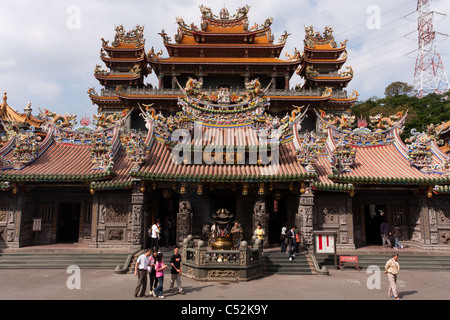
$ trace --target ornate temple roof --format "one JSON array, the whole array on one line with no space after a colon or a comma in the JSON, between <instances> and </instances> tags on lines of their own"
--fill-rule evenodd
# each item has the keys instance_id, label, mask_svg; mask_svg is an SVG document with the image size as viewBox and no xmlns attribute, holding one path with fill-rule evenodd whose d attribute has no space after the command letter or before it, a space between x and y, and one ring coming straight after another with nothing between
<instances>
[{"instance_id":1,"label":"ornate temple roof","mask_svg":"<svg viewBox=\"0 0 450 320\"><path fill-rule=\"evenodd\" d=\"M236 14L231 15L225 7L221 10L219 15L213 14L211 9L201 4L200 9L202 16L202 21L200 27L192 23L190 25L186 24L182 18L178 17L176 22L179 26L175 39L178 44L197 43L213 43L217 41L221 42L242 43L242 42L249 43L268 44L273 42L273 37L270 32L270 28L273 19L268 18L263 25L256 24L252 27L249 26L248 17L247 15L250 8L248 5L237 10ZM162 34L165 42L169 42L167 38Z\"/></svg>"},{"instance_id":2,"label":"ornate temple roof","mask_svg":"<svg viewBox=\"0 0 450 320\"><path fill-rule=\"evenodd\" d=\"M96 129L88 127L85 118L83 126L73 130L76 116L69 115L63 116L55 114L45 110L41 115L47 135L43 140L32 131L26 131L20 130L9 135L9 141L0 151L0 180L13 184L30 183L80 183L88 186L92 182L94 188L99 181L104 181L100 186L106 184L112 187L131 187L131 179L128 173L134 166L133 160L128 160L127 144L121 143L120 139L128 134L121 132L125 115L117 115L106 117L102 115L94 116L96 123Z\"/></svg>"},{"instance_id":3,"label":"ornate temple roof","mask_svg":"<svg viewBox=\"0 0 450 320\"><path fill-rule=\"evenodd\" d=\"M0 120L6 123L14 123L18 125L25 125L29 127L33 127L38 130L42 123L42 121L31 115L32 110L30 102L26 107L24 113L20 113L9 106L7 102L7 94L5 91L2 102L0 105Z\"/></svg>"},{"instance_id":4,"label":"ornate temple roof","mask_svg":"<svg viewBox=\"0 0 450 320\"><path fill-rule=\"evenodd\" d=\"M320 116L327 139L323 144L322 153L316 152L313 165L319 176L318 181L314 183L316 189L343 191L353 190L358 186L364 185L391 186L421 186L427 194L437 185L450 183L449 157L437 147L436 138L431 132L425 133L414 133L412 137L403 142L400 137L406 117L403 113L388 117L380 115L370 117L369 122L364 119L359 119L356 124L356 118L344 115L342 117L327 115L323 111Z\"/></svg>"},{"instance_id":5,"label":"ornate temple roof","mask_svg":"<svg viewBox=\"0 0 450 320\"><path fill-rule=\"evenodd\" d=\"M299 135L301 126L309 108L293 107L293 112L280 119L265 112L270 103L257 79L246 83L247 92L239 96L232 96L223 89L213 95L206 94L198 81L191 78L183 89L184 95L177 100L181 111L168 117L156 113L151 105L141 105L141 114L146 122L147 134L124 130L124 122L130 113L94 116L95 128L88 127L85 118L81 127L74 129L76 117L56 115L47 110L40 113L48 136L41 141L33 131L12 133L7 144L0 149L0 180L3 191L25 183L80 183L94 190L131 188L134 179L152 182L167 182L180 183L185 189L187 184L224 182L259 185L261 189L268 182L303 183L316 190L354 193L360 188L375 186L380 188L405 187L418 188L429 196L433 193L448 193L450 181L450 158L438 147L439 133L433 125L421 133L415 132L404 142L400 138L407 112L388 117L377 115L365 120L346 115L338 116L316 111L321 123L321 132L308 132L303 136Z\"/></svg>"},{"instance_id":6,"label":"ornate temple roof","mask_svg":"<svg viewBox=\"0 0 450 320\"><path fill-rule=\"evenodd\" d=\"M333 28L328 26L324 27L324 32L322 33L315 31L313 26L308 26L310 27L305 27L305 36L304 43L305 51L321 51L325 53L328 52L340 52L345 51L347 41L342 42L338 45L335 40L333 34Z\"/></svg>"}]
</instances>

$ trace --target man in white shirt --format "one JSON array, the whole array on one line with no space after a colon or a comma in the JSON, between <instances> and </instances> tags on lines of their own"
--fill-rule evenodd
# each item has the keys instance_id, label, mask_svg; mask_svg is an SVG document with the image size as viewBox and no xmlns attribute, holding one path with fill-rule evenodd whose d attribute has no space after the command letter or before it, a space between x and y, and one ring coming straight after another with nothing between
<instances>
[{"instance_id":1,"label":"man in white shirt","mask_svg":"<svg viewBox=\"0 0 450 320\"><path fill-rule=\"evenodd\" d=\"M159 226L160 224L159 219L152 225L151 232L151 247L152 249L157 251L159 248Z\"/></svg>"},{"instance_id":2,"label":"man in white shirt","mask_svg":"<svg viewBox=\"0 0 450 320\"><path fill-rule=\"evenodd\" d=\"M147 249L144 253L139 256L136 262L134 275L138 277L138 281L137 286L135 290L134 296L137 297L144 297L145 295L146 288L147 284L147 277L149 270L149 258L151 254L151 250Z\"/></svg>"}]
</instances>

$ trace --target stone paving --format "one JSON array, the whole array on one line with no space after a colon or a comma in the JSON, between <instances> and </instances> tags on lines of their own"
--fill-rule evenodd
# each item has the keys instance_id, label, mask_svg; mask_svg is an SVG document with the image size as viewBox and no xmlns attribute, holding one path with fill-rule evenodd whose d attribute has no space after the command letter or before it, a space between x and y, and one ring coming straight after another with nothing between
<instances>
[{"instance_id":1,"label":"stone paving","mask_svg":"<svg viewBox=\"0 0 450 320\"><path fill-rule=\"evenodd\" d=\"M286 275L276 274L266 275L256 280L232 283L195 281L187 277L181 277L186 295L172 294L166 294L166 300L233 300L237 299L258 300L366 300L388 300L387 296L388 284L387 276L381 270L379 274L365 270L358 271L349 267L341 271L329 267L329 276L309 275ZM102 270L80 269L79 276L80 289L69 289L66 283L74 278L75 271L60 269L28 270L0 270L0 299L20 299L25 300L44 299L67 300L122 300L135 299L133 295L137 280L133 273L121 274L114 274L113 270ZM450 273L442 271L419 271L401 270L398 280L399 291L405 300L450 300ZM46 249L77 250L76 246L58 245L35 247L32 250L41 251ZM364 248L365 251L378 251L391 254L392 250L375 246ZM424 253L411 247L400 251L400 266L402 254ZM169 288L170 272L166 272L164 287L165 291ZM163 252L167 257L172 253L171 249L164 248ZM276 251L280 248L272 248L264 251Z\"/></svg>"},{"instance_id":2,"label":"stone paving","mask_svg":"<svg viewBox=\"0 0 450 320\"><path fill-rule=\"evenodd\" d=\"M418 302L423 301L434 303L450 300L450 273L441 271L432 272L424 271L401 271L398 280L398 288L402 301L397 302L387 296L388 286L387 276L382 272L369 272L365 270L359 271L350 268L343 270L329 269L329 276L311 275L266 275L253 281L228 283L222 282L199 282L186 277L181 277L185 294L169 293L170 274L167 273L164 282L164 300L152 297L134 298L134 291L137 281L133 273L121 274L114 274L113 270L103 270L81 269L75 272L71 269L19 270L0 270L0 299L3 304L16 301L76 301L80 302L93 301L102 302L113 301L112 306L116 303L133 302L139 305L144 302L150 306L163 306L168 313L176 316L186 312L196 312L193 308L201 306L224 306L220 310L223 316L227 306L246 306L263 305L269 307L264 314L273 316L275 312L283 312L294 306L320 307L317 301L322 303L339 302L338 306L349 306L345 301L352 301L378 303L389 303L390 307L410 301ZM221 314L216 310L215 319Z\"/></svg>"},{"instance_id":3,"label":"stone paving","mask_svg":"<svg viewBox=\"0 0 450 320\"><path fill-rule=\"evenodd\" d=\"M330 270L330 276L304 275L268 275L252 281L234 283L212 282L199 282L186 277L182 277L182 283L186 294L172 294L168 292L169 287L170 275L166 275L164 282L165 300L317 300L391 300L387 296L388 284L387 277L382 273L378 275L364 271L345 269L344 271L336 270ZM79 282L73 281L74 272L65 270L1 270L0 293L0 300L147 300L151 301L160 300L152 297L142 298L135 298L133 294L137 281L133 274L115 274L109 270L101 270L81 269ZM450 300L450 272L401 271L398 280L399 295L405 300ZM79 288L75 287L73 283L79 283Z\"/></svg>"}]
</instances>

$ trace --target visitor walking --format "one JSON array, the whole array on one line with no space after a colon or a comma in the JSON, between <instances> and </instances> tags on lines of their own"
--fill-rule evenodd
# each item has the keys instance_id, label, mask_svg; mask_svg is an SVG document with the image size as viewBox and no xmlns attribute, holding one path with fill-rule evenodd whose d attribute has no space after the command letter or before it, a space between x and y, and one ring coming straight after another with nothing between
<instances>
[{"instance_id":1,"label":"visitor walking","mask_svg":"<svg viewBox=\"0 0 450 320\"><path fill-rule=\"evenodd\" d=\"M295 228L294 226L287 232L287 236L289 248L289 261L292 261L295 256L295 245L296 247L295 238Z\"/></svg>"},{"instance_id":2,"label":"visitor walking","mask_svg":"<svg viewBox=\"0 0 450 320\"><path fill-rule=\"evenodd\" d=\"M396 300L400 300L397 290L397 278L400 268L400 266L398 262L399 254L395 253L392 258L393 259L388 260L385 266L385 271L384 273L388 275L389 284L388 297L396 298Z\"/></svg>"},{"instance_id":3,"label":"visitor walking","mask_svg":"<svg viewBox=\"0 0 450 320\"><path fill-rule=\"evenodd\" d=\"M158 251L159 249L159 240L160 236L159 231L159 226L160 222L159 219L152 225L151 232L151 246L152 250L154 250Z\"/></svg>"},{"instance_id":4,"label":"visitor walking","mask_svg":"<svg viewBox=\"0 0 450 320\"><path fill-rule=\"evenodd\" d=\"M402 233L399 225L397 223L394 228L393 233L395 245L395 249L397 250L398 248L403 249L403 245L401 244L400 244L399 240L402 239Z\"/></svg>"},{"instance_id":5,"label":"visitor walking","mask_svg":"<svg viewBox=\"0 0 450 320\"><path fill-rule=\"evenodd\" d=\"M163 291L163 287L165 270L168 266L164 264L163 259L163 255L162 253L158 253L155 266L156 272L157 286L153 291L153 296L156 297L160 298L164 298Z\"/></svg>"},{"instance_id":6,"label":"visitor walking","mask_svg":"<svg viewBox=\"0 0 450 320\"><path fill-rule=\"evenodd\" d=\"M176 281L176 284L178 289L178 293L184 294L181 283L182 266L181 265L181 256L179 253L179 249L177 246L174 248L174 252L171 258L170 262L172 267L171 272L170 291L173 292L173 288Z\"/></svg>"},{"instance_id":7,"label":"visitor walking","mask_svg":"<svg viewBox=\"0 0 450 320\"><path fill-rule=\"evenodd\" d=\"M296 227L298 226L294 226L295 240L295 252L298 253L299 253L301 238L301 234L298 228Z\"/></svg>"},{"instance_id":8,"label":"visitor walking","mask_svg":"<svg viewBox=\"0 0 450 320\"><path fill-rule=\"evenodd\" d=\"M382 246L387 246L391 247L392 245L389 239L389 237L391 234L390 232L388 223L385 221L383 221L380 226L380 229L382 241Z\"/></svg>"},{"instance_id":9,"label":"visitor walking","mask_svg":"<svg viewBox=\"0 0 450 320\"><path fill-rule=\"evenodd\" d=\"M153 251L151 256L150 257L149 267L150 269L149 276L150 280L149 287L149 294L152 295L153 295L153 291L155 287L156 289L157 284L156 273L155 264L156 266L156 260L158 252L157 251Z\"/></svg>"},{"instance_id":10,"label":"visitor walking","mask_svg":"<svg viewBox=\"0 0 450 320\"><path fill-rule=\"evenodd\" d=\"M286 251L286 245L287 241L286 234L287 228L286 224L284 224L281 230L280 239L281 249L281 253L285 253Z\"/></svg>"},{"instance_id":11,"label":"visitor walking","mask_svg":"<svg viewBox=\"0 0 450 320\"><path fill-rule=\"evenodd\" d=\"M136 262L134 275L139 277L138 278L137 287L136 287L134 295L136 297L144 297L145 295L146 288L147 282L147 275L149 271L148 266L149 268L149 258L151 254L151 250L147 249L144 253L139 256Z\"/></svg>"}]
</instances>

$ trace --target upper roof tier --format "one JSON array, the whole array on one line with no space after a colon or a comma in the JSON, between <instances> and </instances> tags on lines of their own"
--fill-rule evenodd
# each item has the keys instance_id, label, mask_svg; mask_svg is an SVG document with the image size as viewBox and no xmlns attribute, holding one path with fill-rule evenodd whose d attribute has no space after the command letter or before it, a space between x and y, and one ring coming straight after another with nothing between
<instances>
[{"instance_id":1,"label":"upper roof tier","mask_svg":"<svg viewBox=\"0 0 450 320\"><path fill-rule=\"evenodd\" d=\"M0 125L14 123L22 127L34 127L38 132L42 124L42 120L38 119L30 114L32 111L30 102L24 109L25 113L20 113L8 105L7 100L7 93L5 92L3 97L3 101L0 105ZM0 146L2 144L0 140Z\"/></svg>"},{"instance_id":2,"label":"upper roof tier","mask_svg":"<svg viewBox=\"0 0 450 320\"><path fill-rule=\"evenodd\" d=\"M125 51L129 52L130 50L134 50L138 51L143 50L145 43L144 35L143 34L144 30L144 26L137 25L134 29L127 32L124 29L123 25L118 25L115 30L116 32L114 40L111 44L107 41L102 38L103 46L104 49L109 52L112 51Z\"/></svg>"},{"instance_id":3,"label":"upper roof tier","mask_svg":"<svg viewBox=\"0 0 450 320\"><path fill-rule=\"evenodd\" d=\"M336 42L333 35L333 27L325 26L323 34L314 30L313 26L308 26L310 27L305 27L305 36L304 43L305 57L313 57L320 59L336 59L340 54L346 50L346 44L347 40L338 44ZM318 56L319 51L321 53Z\"/></svg>"},{"instance_id":4,"label":"upper roof tier","mask_svg":"<svg viewBox=\"0 0 450 320\"><path fill-rule=\"evenodd\" d=\"M218 16L212 13L211 9L201 4L200 9L202 16L202 21L200 27L192 23L189 26L180 16L176 20L179 26L178 31L175 37L176 44L182 45L211 44L227 43L232 44L247 44L260 46L263 45L273 45L274 37L271 32L272 18L268 18L262 25L256 24L250 28L247 15L250 7L248 5L238 9L235 15L231 15L226 8L223 8ZM169 43L171 39L167 36L164 31L160 34L163 38L165 43ZM280 44L284 44L288 36L287 31L280 39Z\"/></svg>"}]
</instances>

